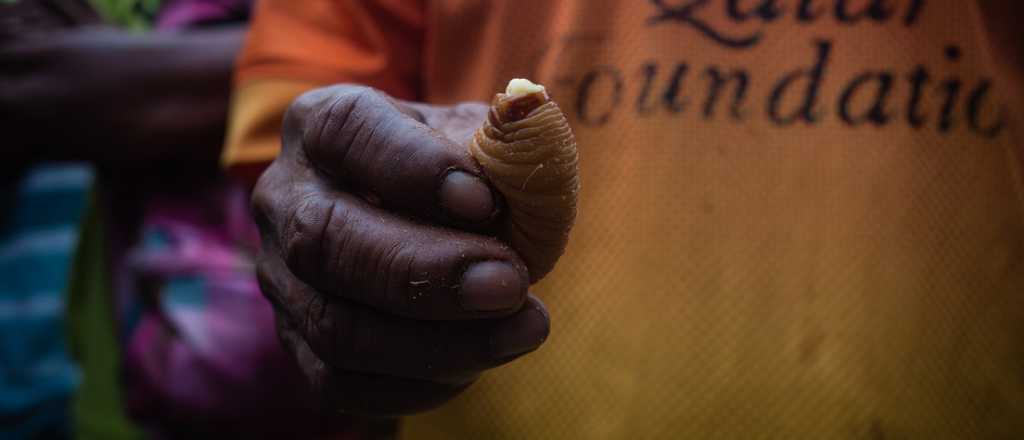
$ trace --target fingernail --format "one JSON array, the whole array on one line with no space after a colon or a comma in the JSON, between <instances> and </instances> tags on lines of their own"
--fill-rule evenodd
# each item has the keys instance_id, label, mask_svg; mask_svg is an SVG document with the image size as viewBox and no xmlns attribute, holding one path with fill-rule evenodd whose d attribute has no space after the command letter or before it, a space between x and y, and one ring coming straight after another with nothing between
<instances>
[{"instance_id":1,"label":"fingernail","mask_svg":"<svg viewBox=\"0 0 1024 440\"><path fill-rule=\"evenodd\" d=\"M492 356L496 359L506 358L535 350L546 340L549 332L549 323L547 317L540 309L530 307L525 309L517 315L506 320L503 325L498 327L492 337L491 344Z\"/></svg>"},{"instance_id":2,"label":"fingernail","mask_svg":"<svg viewBox=\"0 0 1024 440\"><path fill-rule=\"evenodd\" d=\"M522 298L522 283L520 275L510 264L497 261L486 261L473 264L464 272L460 289L460 302L463 308L475 311L495 311L511 309L519 304Z\"/></svg>"},{"instance_id":3,"label":"fingernail","mask_svg":"<svg viewBox=\"0 0 1024 440\"><path fill-rule=\"evenodd\" d=\"M495 206L491 190L480 178L463 171L455 170L448 173L443 182L440 189L440 202L450 215L462 220L476 223L487 220L492 214Z\"/></svg>"}]
</instances>

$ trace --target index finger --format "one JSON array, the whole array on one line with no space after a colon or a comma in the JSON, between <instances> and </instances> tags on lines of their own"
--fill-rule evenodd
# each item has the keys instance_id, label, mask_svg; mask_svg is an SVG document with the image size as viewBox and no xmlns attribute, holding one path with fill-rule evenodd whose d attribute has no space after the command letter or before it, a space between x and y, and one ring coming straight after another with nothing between
<instances>
[{"instance_id":1,"label":"index finger","mask_svg":"<svg viewBox=\"0 0 1024 440\"><path fill-rule=\"evenodd\" d=\"M276 163L264 173L254 190L253 208L261 225L263 253L279 257L297 277L322 292L341 297L390 313L422 319L472 319L506 315L519 308L526 295L528 276L525 265L509 247L495 238L414 222L372 205L348 193L333 190L315 182L294 183L294 177ZM290 192L281 195L280 188L292 188Z\"/></svg>"},{"instance_id":2,"label":"index finger","mask_svg":"<svg viewBox=\"0 0 1024 440\"><path fill-rule=\"evenodd\" d=\"M495 198L478 165L469 155L466 148L426 125L420 109L400 103L372 88L348 85L339 85L314 91L298 97L285 116L284 131L295 135L286 136L284 148L301 152L317 170L334 182L362 195L388 209L443 223L482 223L494 217L496 210Z\"/></svg>"}]
</instances>

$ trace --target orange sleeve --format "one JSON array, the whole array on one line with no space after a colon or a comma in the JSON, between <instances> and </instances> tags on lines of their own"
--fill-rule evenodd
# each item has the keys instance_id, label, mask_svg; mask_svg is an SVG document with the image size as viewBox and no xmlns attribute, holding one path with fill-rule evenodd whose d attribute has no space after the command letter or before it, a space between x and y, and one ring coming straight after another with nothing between
<instances>
[{"instance_id":1,"label":"orange sleeve","mask_svg":"<svg viewBox=\"0 0 1024 440\"><path fill-rule=\"evenodd\" d=\"M222 160L232 173L252 183L280 150L280 126L284 112L295 97L312 88L337 83L357 83L372 86L401 99L418 99L420 92L420 58L425 14L423 0L263 0L257 2L246 43L237 63L226 144Z\"/></svg>"}]
</instances>

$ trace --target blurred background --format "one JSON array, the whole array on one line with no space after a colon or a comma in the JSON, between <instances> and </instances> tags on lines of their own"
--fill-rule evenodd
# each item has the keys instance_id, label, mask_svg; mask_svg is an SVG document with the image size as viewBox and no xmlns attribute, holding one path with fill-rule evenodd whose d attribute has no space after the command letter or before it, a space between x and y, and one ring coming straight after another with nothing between
<instances>
[{"instance_id":1,"label":"blurred background","mask_svg":"<svg viewBox=\"0 0 1024 440\"><path fill-rule=\"evenodd\" d=\"M251 265L255 240L244 191L230 183L219 171L218 160L223 141L232 65L244 37L251 4L244 0L5 0L0 4L0 128L7 136L0 184L0 395L0 439L125 438L239 434L258 437L297 433L294 424L285 431L263 417L270 412L298 422L312 414L301 380L278 346L269 305L260 296Z\"/></svg>"},{"instance_id":2,"label":"blurred background","mask_svg":"<svg viewBox=\"0 0 1024 440\"><path fill-rule=\"evenodd\" d=\"M915 30L909 18L850 26L821 11L819 23L804 23L790 2L743 2L749 14L725 13L726 2L564 2L547 35L515 17L523 3L453 2L435 44L434 72L420 71L418 44L383 67L365 40L379 33L420 43L421 18L403 1L383 1L359 18L380 28L321 11L361 10L368 3L338 2L335 8L279 1L257 28L250 71L276 63L249 82L253 112L237 112L253 139L276 143L283 108L299 93L356 71L354 79L400 98L447 102L484 99L512 76L528 76L549 85L587 151L585 215L576 231L575 265L561 271L544 299L560 327L542 354L516 364L435 419L414 419L406 425L443 439L452 432L492 432L510 439L522 432L593 432L608 438L646 432L757 432L766 426L798 432L845 432L856 438L887 438L882 423L897 436L962 425L980 432L1017 432L1021 415L1020 278L1019 176L1008 172L1019 151L1019 110L979 137L969 119L997 120L977 107L989 95L990 111L1019 108L1024 58L1018 1L934 2ZM182 438L362 438L352 432L379 429L373 423L327 414L278 340L272 309L255 280L258 233L249 215L248 184L226 176L221 164L236 59L243 48L254 0L0 0L0 122L5 156L0 161L0 440ZM837 117L834 107L812 116L813 80L802 121L770 122L752 103L775 96L768 81L820 76L830 62L824 96L861 87L878 67L887 69L900 105L917 106L919 85L933 80L922 100L931 119L914 122L913 109L892 117L891 132ZM683 4L716 5L710 23L757 29L778 20L763 49L744 52L699 35ZM270 86L264 80L286 71L302 72ZM436 421L446 416L465 431L447 431ZM959 126L940 123L956 107ZM918 12L924 1L892 2ZM287 38L301 26L307 45ZM786 3L786 15L771 11L773 3ZM371 36L334 32L351 28Z\"/></svg>"}]
</instances>

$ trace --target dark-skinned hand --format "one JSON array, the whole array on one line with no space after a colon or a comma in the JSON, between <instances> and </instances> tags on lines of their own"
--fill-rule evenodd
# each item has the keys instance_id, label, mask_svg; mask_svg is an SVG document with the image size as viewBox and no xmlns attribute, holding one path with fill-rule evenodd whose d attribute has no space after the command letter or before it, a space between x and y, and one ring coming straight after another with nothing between
<instances>
[{"instance_id":1,"label":"dark-skinned hand","mask_svg":"<svg viewBox=\"0 0 1024 440\"><path fill-rule=\"evenodd\" d=\"M397 101L371 88L343 85L311 91L296 100L286 114L282 131L283 151L260 178L253 192L253 210L263 238L258 274L263 292L275 306L279 335L327 406L349 413L392 417L434 408L460 393L484 372L539 348L549 333L548 315L540 300L528 294L528 270L514 251L490 233L501 206L465 147L489 109L478 102L442 107Z\"/></svg>"}]
</instances>

